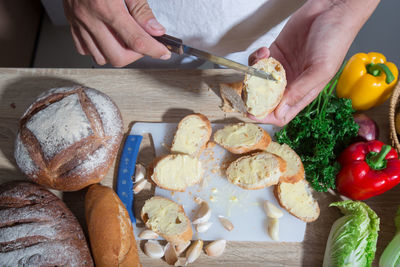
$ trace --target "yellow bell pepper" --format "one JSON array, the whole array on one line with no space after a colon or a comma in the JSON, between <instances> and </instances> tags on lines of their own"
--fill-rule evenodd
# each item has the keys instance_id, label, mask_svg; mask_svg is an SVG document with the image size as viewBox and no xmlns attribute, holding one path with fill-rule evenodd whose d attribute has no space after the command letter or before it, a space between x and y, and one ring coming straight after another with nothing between
<instances>
[{"instance_id":1,"label":"yellow bell pepper","mask_svg":"<svg viewBox=\"0 0 400 267\"><path fill-rule=\"evenodd\" d=\"M359 53L352 56L346 65L338 81L336 89L336 93L338 97L351 99L354 110L366 110L379 105L386 101L389 97L398 79L398 68L391 62L386 62L385 56L379 53L371 52L367 54L363 53Z\"/></svg>"}]
</instances>

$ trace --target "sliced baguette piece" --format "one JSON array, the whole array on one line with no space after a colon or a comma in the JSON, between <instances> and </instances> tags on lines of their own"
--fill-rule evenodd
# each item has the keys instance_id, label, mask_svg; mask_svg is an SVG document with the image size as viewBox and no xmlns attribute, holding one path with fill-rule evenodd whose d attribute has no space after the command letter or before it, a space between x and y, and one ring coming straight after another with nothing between
<instances>
[{"instance_id":1,"label":"sliced baguette piece","mask_svg":"<svg viewBox=\"0 0 400 267\"><path fill-rule=\"evenodd\" d=\"M223 147L232 153L237 154L241 154L256 150L263 150L267 148L271 141L269 134L260 127L252 123L237 123L228 125L221 129L215 132L213 137L215 142Z\"/></svg>"},{"instance_id":2,"label":"sliced baguette piece","mask_svg":"<svg viewBox=\"0 0 400 267\"><path fill-rule=\"evenodd\" d=\"M183 207L177 203L169 199L159 196L155 196L147 200L146 200L141 212L141 217L147 228L150 229L164 238L169 242L175 245L185 243L191 240L193 233L190 221L184 211Z\"/></svg>"},{"instance_id":3,"label":"sliced baguette piece","mask_svg":"<svg viewBox=\"0 0 400 267\"><path fill-rule=\"evenodd\" d=\"M313 197L312 194L311 189L308 183L304 178L296 183L289 183L281 182L275 187L274 192L276 198L281 206L294 216L306 222L310 222L314 221L319 217L320 211L318 203Z\"/></svg>"},{"instance_id":4,"label":"sliced baguette piece","mask_svg":"<svg viewBox=\"0 0 400 267\"><path fill-rule=\"evenodd\" d=\"M169 154L156 159L151 166L149 170L149 176L152 181L159 187L167 190L184 192L188 186L191 186L200 182L203 176L204 170L199 159L195 157L185 154Z\"/></svg>"},{"instance_id":5,"label":"sliced baguette piece","mask_svg":"<svg viewBox=\"0 0 400 267\"><path fill-rule=\"evenodd\" d=\"M269 58L260 60L255 64L252 67L271 73L277 81L268 80L258 77L246 74L244 82L244 88L243 92L244 102L247 108L247 112L258 118L263 118L274 110L279 103L282 97L287 84L285 71L282 65L275 59L269 56Z\"/></svg>"},{"instance_id":6,"label":"sliced baguette piece","mask_svg":"<svg viewBox=\"0 0 400 267\"><path fill-rule=\"evenodd\" d=\"M210 138L212 130L210 122L207 117L202 114L196 113L197 114L192 114L185 117L179 123L172 143L171 152L176 153L181 153L188 154L194 156L199 156L204 149L206 145Z\"/></svg>"},{"instance_id":7,"label":"sliced baguette piece","mask_svg":"<svg viewBox=\"0 0 400 267\"><path fill-rule=\"evenodd\" d=\"M295 183L305 178L305 173L303 165L301 160L297 153L286 144L280 144L276 142L271 142L268 146L265 151L272 153L279 156L286 161L287 165L287 169L282 175L280 181L285 182L291 183Z\"/></svg>"},{"instance_id":8,"label":"sliced baguette piece","mask_svg":"<svg viewBox=\"0 0 400 267\"><path fill-rule=\"evenodd\" d=\"M239 82L229 83L220 83L220 92L223 102L221 109L225 112L231 112L236 111L244 114L247 113L247 109L242 98L243 82L244 81L237 81Z\"/></svg>"},{"instance_id":9,"label":"sliced baguette piece","mask_svg":"<svg viewBox=\"0 0 400 267\"><path fill-rule=\"evenodd\" d=\"M264 188L278 183L282 174L286 169L286 162L278 156L267 152L260 152L250 155L243 156L232 162L226 170L226 174L228 181L243 188L243 189L252 190Z\"/></svg>"}]
</instances>

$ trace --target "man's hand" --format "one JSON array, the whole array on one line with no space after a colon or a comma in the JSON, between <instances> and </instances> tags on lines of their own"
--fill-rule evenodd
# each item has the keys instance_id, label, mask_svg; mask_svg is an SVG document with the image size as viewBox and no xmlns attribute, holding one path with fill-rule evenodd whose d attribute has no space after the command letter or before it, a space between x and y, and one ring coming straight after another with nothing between
<instances>
[{"instance_id":1,"label":"man's hand","mask_svg":"<svg viewBox=\"0 0 400 267\"><path fill-rule=\"evenodd\" d=\"M272 56L282 63L286 71L287 81L287 87L280 103L274 111L265 118L261 120L249 115L251 119L264 123L269 123L281 126L285 125L316 97L334 75L340 66L352 42L360 29L378 5L379 0L308 0L299 10L294 13L269 49L265 47L259 49L249 56L249 65L255 64L260 59Z\"/></svg>"},{"instance_id":2,"label":"man's hand","mask_svg":"<svg viewBox=\"0 0 400 267\"><path fill-rule=\"evenodd\" d=\"M77 51L83 55L92 55L97 64L102 65L109 63L117 67L121 67L131 63L139 59L144 55L148 55L154 58L169 59L171 54L165 46L155 40L151 35L158 36L165 34L165 28L157 22L146 0L64 0L64 7L65 13L71 25L71 30L73 38Z\"/></svg>"}]
</instances>

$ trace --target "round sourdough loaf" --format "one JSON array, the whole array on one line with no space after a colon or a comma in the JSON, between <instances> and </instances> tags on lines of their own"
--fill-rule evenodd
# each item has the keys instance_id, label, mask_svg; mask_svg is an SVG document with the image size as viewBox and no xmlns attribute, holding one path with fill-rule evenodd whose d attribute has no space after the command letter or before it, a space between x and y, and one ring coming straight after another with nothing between
<instances>
[{"instance_id":1,"label":"round sourdough loaf","mask_svg":"<svg viewBox=\"0 0 400 267\"><path fill-rule=\"evenodd\" d=\"M0 266L93 266L93 262L82 230L77 220L64 203L53 194L41 186L28 182L17 181L0 185Z\"/></svg>"},{"instance_id":2,"label":"round sourdough loaf","mask_svg":"<svg viewBox=\"0 0 400 267\"><path fill-rule=\"evenodd\" d=\"M108 96L94 89L78 86L51 89L38 97L21 118L15 145L15 159L22 172L27 175L30 180L57 190L68 191L78 190L90 184L99 182L106 174L114 160L123 135L123 124L119 110Z\"/></svg>"}]
</instances>

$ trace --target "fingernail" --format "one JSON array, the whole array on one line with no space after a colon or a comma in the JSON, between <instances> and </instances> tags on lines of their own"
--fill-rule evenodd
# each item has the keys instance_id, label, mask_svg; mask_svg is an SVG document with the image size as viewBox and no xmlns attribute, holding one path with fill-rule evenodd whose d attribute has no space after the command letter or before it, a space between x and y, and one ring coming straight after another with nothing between
<instances>
[{"instance_id":1,"label":"fingernail","mask_svg":"<svg viewBox=\"0 0 400 267\"><path fill-rule=\"evenodd\" d=\"M171 53L169 53L162 55L160 58L160 59L165 60L166 60L170 59L171 55Z\"/></svg>"},{"instance_id":2,"label":"fingernail","mask_svg":"<svg viewBox=\"0 0 400 267\"><path fill-rule=\"evenodd\" d=\"M153 18L151 19L147 22L147 26L156 31L161 31L166 29L155 19Z\"/></svg>"},{"instance_id":3,"label":"fingernail","mask_svg":"<svg viewBox=\"0 0 400 267\"><path fill-rule=\"evenodd\" d=\"M277 117L281 118L285 118L288 111L289 111L290 107L289 105L285 104L279 108L277 114L278 112Z\"/></svg>"}]
</instances>

